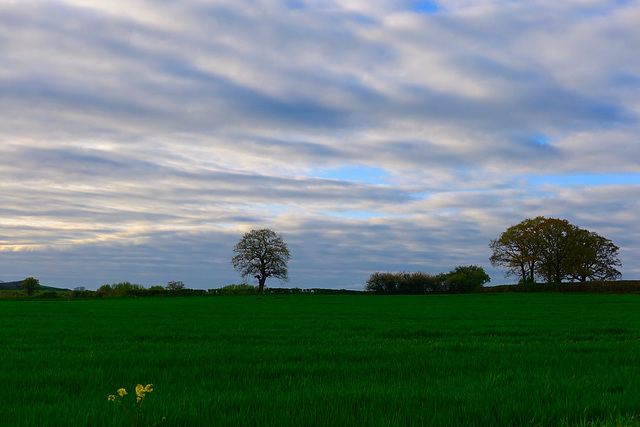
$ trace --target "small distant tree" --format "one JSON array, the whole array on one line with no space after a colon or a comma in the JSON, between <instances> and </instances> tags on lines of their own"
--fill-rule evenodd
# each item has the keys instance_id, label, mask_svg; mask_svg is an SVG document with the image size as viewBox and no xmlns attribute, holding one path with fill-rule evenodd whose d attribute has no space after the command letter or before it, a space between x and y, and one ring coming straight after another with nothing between
<instances>
[{"instance_id":1,"label":"small distant tree","mask_svg":"<svg viewBox=\"0 0 640 427\"><path fill-rule=\"evenodd\" d=\"M453 270L446 274L442 275L442 279L446 292L451 293L470 293L475 291L482 287L486 283L490 282L490 278L481 267L474 265L468 266L458 266Z\"/></svg>"},{"instance_id":2,"label":"small distant tree","mask_svg":"<svg viewBox=\"0 0 640 427\"><path fill-rule=\"evenodd\" d=\"M172 291L178 291L185 288L185 284L181 281L171 281L167 283L166 289Z\"/></svg>"},{"instance_id":3,"label":"small distant tree","mask_svg":"<svg viewBox=\"0 0 640 427\"><path fill-rule=\"evenodd\" d=\"M233 250L235 255L232 259L232 264L235 270L241 275L243 279L254 278L258 281L258 292L263 293L266 280L270 277L274 277L284 281L288 281L288 273L287 264L290 259L290 254L289 250L284 242L283 238L270 229L261 229L259 230L252 230L244 235L240 241L236 244Z\"/></svg>"},{"instance_id":4,"label":"small distant tree","mask_svg":"<svg viewBox=\"0 0 640 427\"><path fill-rule=\"evenodd\" d=\"M40 288L39 280L36 279L32 277L30 277L26 279L21 283L21 286L26 292L28 296L32 296L34 292L39 290Z\"/></svg>"}]
</instances>

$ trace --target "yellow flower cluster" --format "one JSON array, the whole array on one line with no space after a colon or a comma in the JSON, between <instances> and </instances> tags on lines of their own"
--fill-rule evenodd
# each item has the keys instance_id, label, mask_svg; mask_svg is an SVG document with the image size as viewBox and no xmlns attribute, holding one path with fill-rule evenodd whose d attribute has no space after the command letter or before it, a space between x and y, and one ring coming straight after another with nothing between
<instances>
[{"instance_id":1,"label":"yellow flower cluster","mask_svg":"<svg viewBox=\"0 0 640 427\"><path fill-rule=\"evenodd\" d=\"M153 388L152 389L153 384L148 384L144 387L140 384L136 385L136 390L137 402L139 402L144 398L146 394L152 392Z\"/></svg>"},{"instance_id":2,"label":"yellow flower cluster","mask_svg":"<svg viewBox=\"0 0 640 427\"><path fill-rule=\"evenodd\" d=\"M123 397L128 394L125 388L121 388L117 390L117 395L121 397ZM116 396L114 395L109 395L108 398L109 401L114 401L116 400Z\"/></svg>"},{"instance_id":3,"label":"yellow flower cluster","mask_svg":"<svg viewBox=\"0 0 640 427\"><path fill-rule=\"evenodd\" d=\"M141 414L141 410L146 394L153 392L153 384L148 384L145 386L139 384L135 387L136 403L133 407L136 412L131 412L126 408L132 406L128 404L126 406L123 402L123 397L128 394L125 388L121 388L117 390L116 394L110 395L108 397L108 401L113 402L117 402L124 412L131 423L133 427L138 427L139 425ZM164 422L166 419L164 416L160 422Z\"/></svg>"}]
</instances>

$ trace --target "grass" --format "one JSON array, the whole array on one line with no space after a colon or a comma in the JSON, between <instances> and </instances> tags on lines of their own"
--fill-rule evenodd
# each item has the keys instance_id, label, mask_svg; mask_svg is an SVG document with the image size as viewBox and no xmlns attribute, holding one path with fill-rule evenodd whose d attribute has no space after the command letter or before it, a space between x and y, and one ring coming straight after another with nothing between
<instances>
[{"instance_id":1,"label":"grass","mask_svg":"<svg viewBox=\"0 0 640 427\"><path fill-rule=\"evenodd\" d=\"M145 399L145 422L150 425L166 416L166 426L250 425L273 426L303 425L431 426L590 426L619 425L640 426L640 297L635 295L537 294L473 294L416 296L313 295L160 298L63 301L0 300L0 420L8 425L41 426L72 425L111 426L128 425L119 408L106 398L122 386L132 392L136 384L154 383L154 392Z\"/></svg>"}]
</instances>

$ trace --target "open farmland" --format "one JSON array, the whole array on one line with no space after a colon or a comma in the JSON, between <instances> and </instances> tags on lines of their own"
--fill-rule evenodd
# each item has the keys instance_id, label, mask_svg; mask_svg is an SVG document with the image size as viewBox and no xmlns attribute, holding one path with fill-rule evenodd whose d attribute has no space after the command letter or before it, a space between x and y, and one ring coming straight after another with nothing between
<instances>
[{"instance_id":1,"label":"open farmland","mask_svg":"<svg viewBox=\"0 0 640 427\"><path fill-rule=\"evenodd\" d=\"M640 413L640 295L528 294L475 294L418 296L312 295L160 298L65 301L0 301L0 425L52 426L59 425L125 426L128 422L115 403L106 401L121 386L132 392L136 384L154 383L154 390L144 402L145 426L166 417L165 426L216 425L385 425L481 426L538 425L640 425L633 417Z\"/></svg>"}]
</instances>

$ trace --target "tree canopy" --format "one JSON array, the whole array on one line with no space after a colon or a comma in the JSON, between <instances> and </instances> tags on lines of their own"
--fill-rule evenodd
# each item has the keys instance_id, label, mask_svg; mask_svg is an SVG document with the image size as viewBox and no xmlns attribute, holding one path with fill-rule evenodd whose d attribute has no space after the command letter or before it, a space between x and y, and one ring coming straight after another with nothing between
<instances>
[{"instance_id":1,"label":"tree canopy","mask_svg":"<svg viewBox=\"0 0 640 427\"><path fill-rule=\"evenodd\" d=\"M266 280L270 277L274 277L284 281L288 281L288 273L287 264L290 259L290 254L289 250L284 242L283 238L270 229L261 229L257 230L252 230L244 235L240 241L236 244L233 250L235 255L232 259L233 268L245 279L250 278L254 278L258 281L259 289L259 293L263 292Z\"/></svg>"},{"instance_id":2,"label":"tree canopy","mask_svg":"<svg viewBox=\"0 0 640 427\"><path fill-rule=\"evenodd\" d=\"M25 290L28 296L30 296L36 291L40 289L40 285L38 280L32 277L28 277L30 278L26 278L21 284L21 287Z\"/></svg>"},{"instance_id":3,"label":"tree canopy","mask_svg":"<svg viewBox=\"0 0 640 427\"><path fill-rule=\"evenodd\" d=\"M468 266L458 266L447 274L441 276L444 283L444 288L450 293L468 293L473 292L480 288L482 288L484 284L490 282L490 276L486 274L483 268L475 265Z\"/></svg>"},{"instance_id":4,"label":"tree canopy","mask_svg":"<svg viewBox=\"0 0 640 427\"><path fill-rule=\"evenodd\" d=\"M540 278L548 283L559 283L565 280L577 281L598 280L611 280L619 278L621 274L616 267L622 266L618 256L619 248L610 241L594 232L580 228L563 219L540 217L526 219L519 223L510 227L498 238L491 241L489 245L493 252L490 258L492 266L506 269L506 275L514 275L520 278L520 282L535 282L536 278Z\"/></svg>"}]
</instances>

